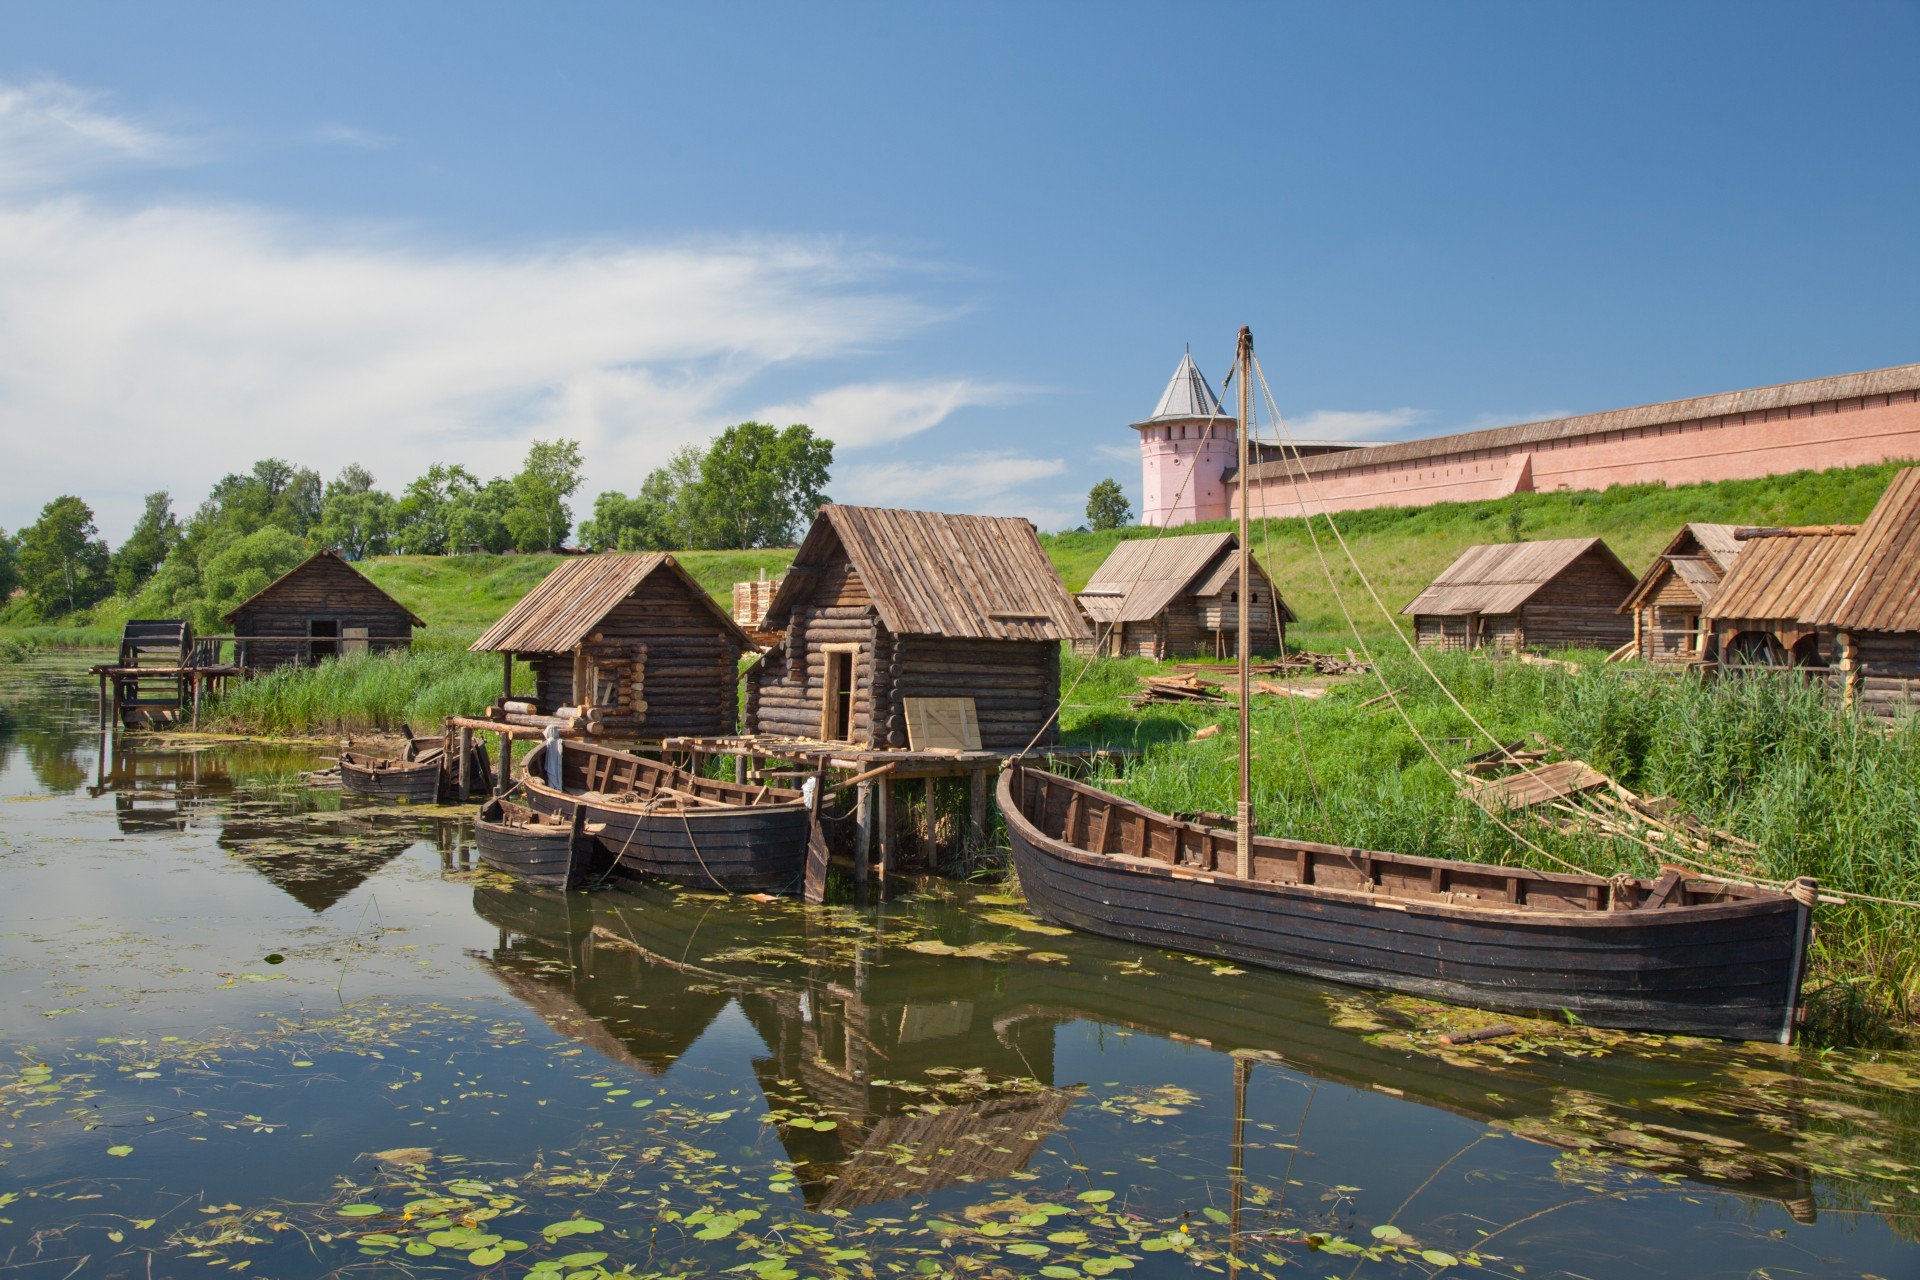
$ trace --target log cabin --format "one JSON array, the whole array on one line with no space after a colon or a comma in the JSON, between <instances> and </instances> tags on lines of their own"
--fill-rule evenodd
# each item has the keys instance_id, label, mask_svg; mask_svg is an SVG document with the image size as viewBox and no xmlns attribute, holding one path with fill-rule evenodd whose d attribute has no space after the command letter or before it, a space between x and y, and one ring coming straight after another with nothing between
<instances>
[{"instance_id":1,"label":"log cabin","mask_svg":"<svg viewBox=\"0 0 1920 1280\"><path fill-rule=\"evenodd\" d=\"M959 700L971 707L981 749L1002 751L1055 742L1061 644L1090 638L1080 613L1025 519L830 505L821 508L767 610L763 626L780 629L783 638L747 673L746 728L751 734L839 741L881 749L913 747L908 720L915 700Z\"/></svg>"},{"instance_id":2,"label":"log cabin","mask_svg":"<svg viewBox=\"0 0 1920 1280\"><path fill-rule=\"evenodd\" d=\"M1735 535L1744 548L1714 594L1705 625L1708 635L1707 658L1731 666L1824 668L1834 660L1834 630L1807 619L1851 553L1858 527L1828 525L1790 528L1738 528Z\"/></svg>"},{"instance_id":3,"label":"log cabin","mask_svg":"<svg viewBox=\"0 0 1920 1280\"><path fill-rule=\"evenodd\" d=\"M1179 657L1235 657L1239 587L1237 534L1225 532L1131 540L1119 543L1076 597L1095 634L1073 646L1080 655L1136 656L1162 660ZM1250 560L1252 584L1249 600L1249 636L1251 653L1277 653L1284 648L1286 624L1296 619L1256 560Z\"/></svg>"},{"instance_id":4,"label":"log cabin","mask_svg":"<svg viewBox=\"0 0 1920 1280\"><path fill-rule=\"evenodd\" d=\"M1684 525L1646 571L1619 610L1633 618L1637 657L1657 665L1684 664L1702 659L1708 647L1704 619L1716 589L1733 564L1743 543L1734 537L1735 525L1694 522Z\"/></svg>"},{"instance_id":5,"label":"log cabin","mask_svg":"<svg viewBox=\"0 0 1920 1280\"><path fill-rule=\"evenodd\" d=\"M332 550L314 553L222 617L236 639L236 665L254 671L293 665L312 666L327 658L410 648L412 629L427 624Z\"/></svg>"},{"instance_id":6,"label":"log cabin","mask_svg":"<svg viewBox=\"0 0 1920 1280\"><path fill-rule=\"evenodd\" d=\"M1422 647L1445 649L1491 648L1509 651L1579 648L1613 650L1632 639L1632 622L1618 611L1637 580L1618 556L1598 537L1470 546L1401 612L1414 618L1417 643Z\"/></svg>"},{"instance_id":7,"label":"log cabin","mask_svg":"<svg viewBox=\"0 0 1920 1280\"><path fill-rule=\"evenodd\" d=\"M1884 716L1920 708L1920 467L1908 467L1896 476L1852 541L1847 558L1804 617L1816 627L1833 633L1837 667L1846 703Z\"/></svg>"},{"instance_id":8,"label":"log cabin","mask_svg":"<svg viewBox=\"0 0 1920 1280\"><path fill-rule=\"evenodd\" d=\"M511 664L517 656L534 667L537 714L554 717L569 709L590 734L648 739L733 733L737 724L739 659L750 643L730 616L668 552L593 555L565 559L469 648L503 655L503 701L511 695Z\"/></svg>"}]
</instances>

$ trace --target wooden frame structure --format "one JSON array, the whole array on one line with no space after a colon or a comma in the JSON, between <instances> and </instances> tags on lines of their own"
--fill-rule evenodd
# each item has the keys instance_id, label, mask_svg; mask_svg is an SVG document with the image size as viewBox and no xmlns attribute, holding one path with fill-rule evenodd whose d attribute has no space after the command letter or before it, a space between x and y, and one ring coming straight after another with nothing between
<instances>
[{"instance_id":1,"label":"wooden frame structure","mask_svg":"<svg viewBox=\"0 0 1920 1280\"><path fill-rule=\"evenodd\" d=\"M1652 563L1619 610L1633 617L1635 652L1642 659L1655 665L1680 665L1703 660L1711 648L1705 621L1713 596L1743 547L1732 525L1697 522L1684 525Z\"/></svg>"},{"instance_id":2,"label":"wooden frame structure","mask_svg":"<svg viewBox=\"0 0 1920 1280\"><path fill-rule=\"evenodd\" d=\"M1632 639L1633 626L1619 608L1636 585L1635 575L1600 538L1578 538L1470 546L1400 613L1414 617L1417 644L1423 647L1445 649L1493 648L1512 652L1562 648L1587 648L1611 651Z\"/></svg>"},{"instance_id":3,"label":"wooden frame structure","mask_svg":"<svg viewBox=\"0 0 1920 1280\"><path fill-rule=\"evenodd\" d=\"M235 665L252 671L291 665L313 666L326 658L410 648L413 629L427 624L332 550L315 553L228 612L222 619L232 628L236 646Z\"/></svg>"},{"instance_id":4,"label":"wooden frame structure","mask_svg":"<svg viewBox=\"0 0 1920 1280\"><path fill-rule=\"evenodd\" d=\"M1073 643L1075 652L1084 656L1138 656L1161 660L1179 657L1233 657L1237 646L1235 623L1239 587L1237 535L1225 532L1130 540L1117 545L1075 598L1092 626L1093 637ZM1264 570L1250 558L1252 584L1249 602L1250 645L1254 654L1283 651L1286 625L1296 619Z\"/></svg>"},{"instance_id":5,"label":"wooden frame structure","mask_svg":"<svg viewBox=\"0 0 1920 1280\"><path fill-rule=\"evenodd\" d=\"M1818 627L1833 631L1845 703L1884 715L1920 709L1920 467L1910 467L1897 474L1854 539L1847 558L1805 616Z\"/></svg>"},{"instance_id":6,"label":"wooden frame structure","mask_svg":"<svg viewBox=\"0 0 1920 1280\"><path fill-rule=\"evenodd\" d=\"M1851 554L1858 529L1854 526L1827 525L1789 528L1740 528L1734 533L1744 548L1716 592L1706 622L1713 659L1727 667L1826 668L1836 657L1834 628L1811 621L1808 615Z\"/></svg>"}]
</instances>

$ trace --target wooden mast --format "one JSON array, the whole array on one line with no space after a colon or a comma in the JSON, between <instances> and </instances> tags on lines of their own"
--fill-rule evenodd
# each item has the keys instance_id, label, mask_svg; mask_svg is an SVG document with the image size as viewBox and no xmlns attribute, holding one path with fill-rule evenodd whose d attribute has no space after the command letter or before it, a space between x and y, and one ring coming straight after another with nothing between
<instances>
[{"instance_id":1,"label":"wooden mast","mask_svg":"<svg viewBox=\"0 0 1920 1280\"><path fill-rule=\"evenodd\" d=\"M1238 558L1237 676L1239 707L1238 802L1236 816L1236 875L1251 878L1253 825L1250 773L1251 743L1250 714L1249 626L1250 568L1249 471L1253 400L1251 388L1253 349L1250 327L1243 326L1239 333L1235 369L1239 384L1237 483L1239 497Z\"/></svg>"}]
</instances>

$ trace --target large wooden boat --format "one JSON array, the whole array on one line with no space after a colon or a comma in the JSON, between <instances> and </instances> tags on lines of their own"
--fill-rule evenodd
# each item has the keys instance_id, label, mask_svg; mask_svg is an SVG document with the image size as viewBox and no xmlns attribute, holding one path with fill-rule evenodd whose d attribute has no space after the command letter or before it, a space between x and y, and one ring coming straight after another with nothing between
<instances>
[{"instance_id":1,"label":"large wooden boat","mask_svg":"<svg viewBox=\"0 0 1920 1280\"><path fill-rule=\"evenodd\" d=\"M1022 888L1034 912L1056 923L1156 947L1189 951L1350 984L1419 994L1455 1003L1548 1015L1568 1013L1594 1025L1728 1038L1791 1040L1810 921L1811 881L1797 886L1798 895L1667 873L1657 882L1533 871L1263 837L1253 839L1251 876L1236 875L1236 833L1176 820L1110 793L1028 766L1014 765L1002 774L998 794Z\"/></svg>"},{"instance_id":2,"label":"large wooden boat","mask_svg":"<svg viewBox=\"0 0 1920 1280\"><path fill-rule=\"evenodd\" d=\"M429 804L438 801L444 774L444 762L437 754L426 760L397 759L346 752L337 759L342 789L346 793L378 801Z\"/></svg>"},{"instance_id":3,"label":"large wooden boat","mask_svg":"<svg viewBox=\"0 0 1920 1280\"><path fill-rule=\"evenodd\" d=\"M597 840L602 850L624 870L659 877L685 885L743 892L797 892L803 876L813 815L801 792L705 778L663 762L596 745L568 741L559 743L562 785L555 789L547 780L547 742L535 748L526 759L521 784L530 805L551 814L570 814L574 806L585 808L588 822L600 825Z\"/></svg>"},{"instance_id":4,"label":"large wooden boat","mask_svg":"<svg viewBox=\"0 0 1920 1280\"><path fill-rule=\"evenodd\" d=\"M1665 870L1658 881L1618 881L1259 837L1251 804L1247 593L1240 592L1237 622L1238 797L1228 830L1178 820L1107 792L1018 763L1003 772L997 794L1028 905L1057 923L1147 945L1195 952L1335 981L1500 1009L1572 1016L1606 1027L1791 1042L1817 888L1804 878L1788 892ZM1254 368L1251 333L1242 328L1237 353L1239 472L1249 465ZM1238 582L1250 582L1248 510L1241 503Z\"/></svg>"},{"instance_id":5,"label":"large wooden boat","mask_svg":"<svg viewBox=\"0 0 1920 1280\"><path fill-rule=\"evenodd\" d=\"M586 823L586 809L576 805L571 815L551 814L498 797L488 800L475 819L475 843L483 863L535 884L573 889L586 881L598 856L597 831Z\"/></svg>"}]
</instances>

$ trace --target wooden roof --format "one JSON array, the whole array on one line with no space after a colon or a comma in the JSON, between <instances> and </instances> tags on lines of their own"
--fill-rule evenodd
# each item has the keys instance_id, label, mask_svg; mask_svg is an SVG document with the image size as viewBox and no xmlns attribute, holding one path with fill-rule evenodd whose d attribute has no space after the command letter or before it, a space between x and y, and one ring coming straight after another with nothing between
<instances>
[{"instance_id":1,"label":"wooden roof","mask_svg":"<svg viewBox=\"0 0 1920 1280\"><path fill-rule=\"evenodd\" d=\"M657 571L676 576L711 613L718 627L747 643L747 638L730 616L668 552L593 554L565 559L469 647L472 652L557 653L571 651L587 637L610 611Z\"/></svg>"},{"instance_id":2,"label":"wooden roof","mask_svg":"<svg viewBox=\"0 0 1920 1280\"><path fill-rule=\"evenodd\" d=\"M1632 576L1615 553L1598 537L1480 545L1468 548L1400 613L1404 614L1466 614L1499 615L1516 612L1537 592L1587 554L1596 550L1620 569L1623 579Z\"/></svg>"},{"instance_id":3,"label":"wooden roof","mask_svg":"<svg viewBox=\"0 0 1920 1280\"><path fill-rule=\"evenodd\" d=\"M1254 465L1250 469L1256 479L1285 481L1293 473L1321 474L1345 469L1439 459L1484 450L1532 445L1617 431L1920 390L1920 363L1782 384L1420 440L1393 443L1320 456Z\"/></svg>"},{"instance_id":4,"label":"wooden roof","mask_svg":"<svg viewBox=\"0 0 1920 1280\"><path fill-rule=\"evenodd\" d=\"M350 576L349 589L365 591L380 598L407 616L414 627L426 627L426 623L405 606L370 580L335 551L324 550L314 554L290 569L223 615L222 620L231 625L235 617L243 611L263 604L297 578L317 572L332 572L337 579L341 571Z\"/></svg>"},{"instance_id":5,"label":"wooden roof","mask_svg":"<svg viewBox=\"0 0 1920 1280\"><path fill-rule=\"evenodd\" d=\"M1691 522L1682 526L1642 576L1620 608L1624 614L1638 608L1655 592L1670 570L1683 578L1703 605L1710 602L1719 581L1731 567L1744 543L1735 537L1736 525L1702 522Z\"/></svg>"},{"instance_id":6,"label":"wooden roof","mask_svg":"<svg viewBox=\"0 0 1920 1280\"><path fill-rule=\"evenodd\" d=\"M1231 531L1124 541L1116 545L1076 597L1091 618L1102 623L1145 621L1154 618L1216 562L1234 563L1237 538Z\"/></svg>"},{"instance_id":7,"label":"wooden roof","mask_svg":"<svg viewBox=\"0 0 1920 1280\"><path fill-rule=\"evenodd\" d=\"M1920 467L1909 467L1898 473L1852 541L1846 562L1838 567L1826 589L1802 616L1805 621L1846 630L1920 631Z\"/></svg>"},{"instance_id":8,"label":"wooden roof","mask_svg":"<svg viewBox=\"0 0 1920 1280\"><path fill-rule=\"evenodd\" d=\"M856 569L886 627L895 634L1038 641L1086 638L1089 634L1080 612L1040 545L1032 525L1022 518L978 516L830 504L821 508L767 610L766 627L785 626L793 607L805 599L823 569L841 549Z\"/></svg>"},{"instance_id":9,"label":"wooden roof","mask_svg":"<svg viewBox=\"0 0 1920 1280\"><path fill-rule=\"evenodd\" d=\"M1781 529L1751 532L1732 570L1723 578L1708 608L1709 619L1798 620L1823 594L1837 568L1846 560L1854 541L1854 530L1847 527L1823 526L1816 530Z\"/></svg>"}]
</instances>

